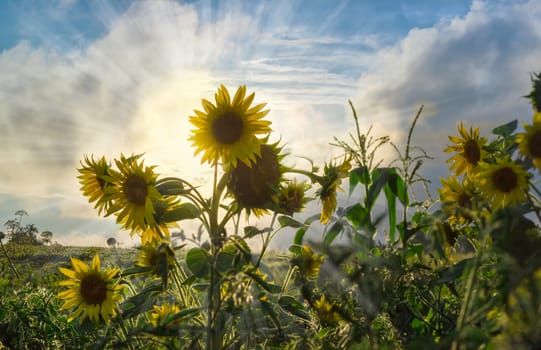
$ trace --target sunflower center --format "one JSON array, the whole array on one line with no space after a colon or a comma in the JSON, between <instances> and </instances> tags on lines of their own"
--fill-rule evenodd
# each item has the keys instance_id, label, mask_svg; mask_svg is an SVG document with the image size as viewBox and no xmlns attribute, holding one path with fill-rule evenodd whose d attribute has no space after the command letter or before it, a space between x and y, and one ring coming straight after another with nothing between
<instances>
[{"instance_id":1,"label":"sunflower center","mask_svg":"<svg viewBox=\"0 0 541 350\"><path fill-rule=\"evenodd\" d=\"M459 196L457 201L459 206L463 208L471 208L471 197L465 193L461 193Z\"/></svg>"},{"instance_id":2,"label":"sunflower center","mask_svg":"<svg viewBox=\"0 0 541 350\"><path fill-rule=\"evenodd\" d=\"M517 187L518 183L518 178L516 173L509 167L503 167L503 168L496 170L493 174L492 180L496 188L501 192L508 193L513 191Z\"/></svg>"},{"instance_id":3,"label":"sunflower center","mask_svg":"<svg viewBox=\"0 0 541 350\"><path fill-rule=\"evenodd\" d=\"M102 189L103 190L105 186L106 182L101 178L97 176L96 175L96 179L100 187L100 189Z\"/></svg>"},{"instance_id":4,"label":"sunflower center","mask_svg":"<svg viewBox=\"0 0 541 350\"><path fill-rule=\"evenodd\" d=\"M529 153L535 158L541 158L541 131L536 131L531 137L528 143Z\"/></svg>"},{"instance_id":5,"label":"sunflower center","mask_svg":"<svg viewBox=\"0 0 541 350\"><path fill-rule=\"evenodd\" d=\"M83 299L87 304L91 305L102 304L106 300L107 284L100 276L96 275L89 275L84 277L81 281L80 291Z\"/></svg>"},{"instance_id":6,"label":"sunflower center","mask_svg":"<svg viewBox=\"0 0 541 350\"><path fill-rule=\"evenodd\" d=\"M212 124L212 133L214 137L219 143L228 145L237 142L242 134L244 125L243 120L237 113L231 112L226 112L217 118L216 118Z\"/></svg>"},{"instance_id":7,"label":"sunflower center","mask_svg":"<svg viewBox=\"0 0 541 350\"><path fill-rule=\"evenodd\" d=\"M130 202L140 206L144 205L148 192L147 184L145 180L141 177L137 175L130 175L126 180L123 187L125 195Z\"/></svg>"},{"instance_id":8,"label":"sunflower center","mask_svg":"<svg viewBox=\"0 0 541 350\"><path fill-rule=\"evenodd\" d=\"M474 140L468 140L464 145L464 155L468 162L472 164L476 164L480 161L481 155L481 153L478 145L476 141Z\"/></svg>"}]
</instances>

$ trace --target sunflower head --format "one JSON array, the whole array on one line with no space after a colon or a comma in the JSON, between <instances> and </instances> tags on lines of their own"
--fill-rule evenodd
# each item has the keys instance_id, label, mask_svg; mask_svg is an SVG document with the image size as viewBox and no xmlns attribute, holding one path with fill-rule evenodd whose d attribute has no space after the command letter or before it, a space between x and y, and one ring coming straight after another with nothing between
<instances>
[{"instance_id":1,"label":"sunflower head","mask_svg":"<svg viewBox=\"0 0 541 350\"><path fill-rule=\"evenodd\" d=\"M450 169L454 171L456 176L466 173L469 174L475 172L478 168L478 164L486 157L486 152L483 147L487 143L487 139L479 136L479 128L474 129L470 127L469 133L464 127L462 122L458 128L461 137L449 136L449 140L455 144L447 147L444 151L449 153L454 152L457 153L446 161L451 164Z\"/></svg>"},{"instance_id":2,"label":"sunflower head","mask_svg":"<svg viewBox=\"0 0 541 350\"><path fill-rule=\"evenodd\" d=\"M195 127L189 139L196 149L195 154L203 153L202 162L207 162L215 166L220 159L225 167L231 166L236 167L239 160L249 167L260 153L260 147L263 142L257 135L270 134L270 121L262 120L270 110L263 110L266 104L251 105L254 98L254 93L246 96L246 86L240 86L232 100L226 87L222 84L215 95L215 105L205 99L201 99L204 111L194 110L195 115L190 117L190 121Z\"/></svg>"},{"instance_id":3,"label":"sunflower head","mask_svg":"<svg viewBox=\"0 0 541 350\"><path fill-rule=\"evenodd\" d=\"M290 216L303 210L305 205L307 201L306 192L311 186L304 181L299 183L295 180L288 181L286 185L281 187L278 195L277 202L277 212Z\"/></svg>"},{"instance_id":4,"label":"sunflower head","mask_svg":"<svg viewBox=\"0 0 541 350\"><path fill-rule=\"evenodd\" d=\"M299 251L292 259L292 264L298 267L301 274L303 278L312 279L316 278L319 274L320 268L324 260L324 256L319 255L313 252L310 246L302 245Z\"/></svg>"},{"instance_id":5,"label":"sunflower head","mask_svg":"<svg viewBox=\"0 0 541 350\"><path fill-rule=\"evenodd\" d=\"M516 138L519 148L519 152L526 157L531 159L535 167L541 172L541 112L536 112L533 118L532 126L525 123L524 122L523 126L526 132L517 134Z\"/></svg>"},{"instance_id":6,"label":"sunflower head","mask_svg":"<svg viewBox=\"0 0 541 350\"><path fill-rule=\"evenodd\" d=\"M180 312L179 306L175 304L171 305L167 303L165 303L159 306L153 305L153 311L150 316L150 322L155 326L162 325L160 324L166 323L167 325L168 318Z\"/></svg>"},{"instance_id":7,"label":"sunflower head","mask_svg":"<svg viewBox=\"0 0 541 350\"><path fill-rule=\"evenodd\" d=\"M449 221L451 223L463 224L468 222L472 219L470 212L473 208L477 194L477 191L474 180L469 178L464 178L462 182L459 182L456 177L449 177L446 179L440 178L443 187L438 190L442 204L442 209L446 212L450 214Z\"/></svg>"},{"instance_id":8,"label":"sunflower head","mask_svg":"<svg viewBox=\"0 0 541 350\"><path fill-rule=\"evenodd\" d=\"M105 192L109 199L114 201L107 214L115 213L117 216L117 222L121 224L123 229L129 229L133 231L146 231L148 227L155 226L154 213L155 215L154 201L159 201L162 197L156 188L157 174L153 172L154 167L149 167L145 166L143 161L139 161L140 155L128 157L121 155L120 160L114 160L119 171L112 171L112 175L114 186L106 187Z\"/></svg>"},{"instance_id":9,"label":"sunflower head","mask_svg":"<svg viewBox=\"0 0 541 350\"><path fill-rule=\"evenodd\" d=\"M106 187L111 185L110 171L110 167L104 156L96 160L93 157L89 158L85 154L85 161L80 163L82 167L78 169L79 174L78 178L81 185L81 190L84 195L88 197L90 203L96 202L95 207L100 215L103 212L107 212L112 202L106 198L104 191Z\"/></svg>"},{"instance_id":10,"label":"sunflower head","mask_svg":"<svg viewBox=\"0 0 541 350\"><path fill-rule=\"evenodd\" d=\"M528 189L528 174L521 164L514 163L509 157L501 159L498 159L495 164L481 163L481 167L477 177L479 180L481 192L494 209L502 208L506 206L510 206L521 203L527 199L526 192Z\"/></svg>"},{"instance_id":11,"label":"sunflower head","mask_svg":"<svg viewBox=\"0 0 541 350\"><path fill-rule=\"evenodd\" d=\"M71 259L73 270L61 267L60 266L59 271L70 279L62 281L58 285L67 287L67 289L58 293L58 297L65 301L61 309L70 309L76 307L71 319L79 317L81 323L87 318L97 323L100 319L109 324L111 318L116 315L118 308L118 302L121 298L121 291L123 287L116 284L115 276L119 273L119 269L107 269L101 272L100 256L96 254L93 259L90 267L80 260L73 258Z\"/></svg>"},{"instance_id":12,"label":"sunflower head","mask_svg":"<svg viewBox=\"0 0 541 350\"><path fill-rule=\"evenodd\" d=\"M231 167L227 170L228 184L227 184L229 193L233 196L240 207L257 213L257 209L268 209L273 207L276 200L283 172L281 161L284 157L281 153L281 148L276 144L263 144L261 147L261 152L251 164L250 166L243 162L239 162L236 167Z\"/></svg>"},{"instance_id":13,"label":"sunflower head","mask_svg":"<svg viewBox=\"0 0 541 350\"><path fill-rule=\"evenodd\" d=\"M330 302L326 300L325 294L322 294L320 298L314 302L314 307L320 319L321 323L326 324L336 325L336 324L343 319L337 311L340 306L334 302Z\"/></svg>"},{"instance_id":14,"label":"sunflower head","mask_svg":"<svg viewBox=\"0 0 541 350\"><path fill-rule=\"evenodd\" d=\"M342 179L348 177L351 166L350 162L352 158L347 158L340 164L335 164L332 162L325 165L323 177L317 177L316 179L322 187L316 192L316 194L323 204L322 212L320 216L320 222L326 224L330 219L336 209L337 203L337 191L341 191L343 190L339 187Z\"/></svg>"}]
</instances>

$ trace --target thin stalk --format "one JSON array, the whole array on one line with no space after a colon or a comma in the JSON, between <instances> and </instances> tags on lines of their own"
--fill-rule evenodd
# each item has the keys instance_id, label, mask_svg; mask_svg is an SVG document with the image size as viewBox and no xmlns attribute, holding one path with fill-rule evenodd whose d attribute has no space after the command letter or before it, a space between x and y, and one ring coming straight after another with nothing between
<instances>
[{"instance_id":1,"label":"thin stalk","mask_svg":"<svg viewBox=\"0 0 541 350\"><path fill-rule=\"evenodd\" d=\"M469 310L471 301L473 297L475 291L474 284L476 280L478 269L479 271L481 253L479 253L475 259L467 281L464 299L457 322L457 327L456 325L457 332L460 338L460 333L465 323ZM452 350L458 350L460 341L455 339L452 344Z\"/></svg>"},{"instance_id":2,"label":"thin stalk","mask_svg":"<svg viewBox=\"0 0 541 350\"><path fill-rule=\"evenodd\" d=\"M261 261L265 253L269 243L273 236L272 233L268 233L270 234L262 238L263 239L263 243L261 251L256 264L257 265L254 266L259 267ZM274 212L270 225L271 231L277 217L277 213L275 212Z\"/></svg>"},{"instance_id":3,"label":"thin stalk","mask_svg":"<svg viewBox=\"0 0 541 350\"><path fill-rule=\"evenodd\" d=\"M12 261L11 258L7 252L7 251L4 245L0 239L0 246L2 247L4 254L6 257L9 263L11 268L16 276L16 277L20 279L21 277L15 267L15 266Z\"/></svg>"}]
</instances>

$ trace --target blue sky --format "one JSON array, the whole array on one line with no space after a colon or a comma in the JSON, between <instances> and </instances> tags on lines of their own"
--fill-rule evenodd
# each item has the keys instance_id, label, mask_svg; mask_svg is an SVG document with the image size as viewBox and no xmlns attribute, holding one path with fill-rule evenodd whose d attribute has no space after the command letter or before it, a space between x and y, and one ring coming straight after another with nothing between
<instances>
[{"instance_id":1,"label":"blue sky","mask_svg":"<svg viewBox=\"0 0 541 350\"><path fill-rule=\"evenodd\" d=\"M17 209L24 209L31 215L24 220L52 233L61 244L102 245L113 235L130 247L135 243L126 232L120 232L113 219L101 219L79 192L76 169L85 154L105 155L110 158L125 154L146 152L147 163L158 165L158 173L179 176L204 185L210 170L200 165L187 141L190 128L186 118L200 106L200 98L210 98L221 83L232 89L243 83L256 94L256 101L268 103L274 134L281 136L291 154L311 157L321 164L338 152L328 145L334 135L343 139L353 127L347 100L355 103L365 129L373 123L375 133L390 135L395 142L400 143L416 110L423 104L426 108L415 134L415 141L436 159L425 167L426 174L437 182L437 177L445 175L445 157L441 151L461 120L479 127L487 134L493 127L513 119L528 121L532 112L522 96L530 91L530 73L541 71L541 2L535 1L388 0L312 1L90 1L68 0L46 1L0 1L0 140L0 220L10 220Z\"/></svg>"}]
</instances>

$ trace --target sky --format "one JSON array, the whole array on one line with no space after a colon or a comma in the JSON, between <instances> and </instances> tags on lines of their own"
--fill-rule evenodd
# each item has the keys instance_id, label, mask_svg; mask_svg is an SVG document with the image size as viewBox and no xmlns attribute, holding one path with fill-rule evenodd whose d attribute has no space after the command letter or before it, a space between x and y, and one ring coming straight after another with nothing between
<instances>
[{"instance_id":1,"label":"sky","mask_svg":"<svg viewBox=\"0 0 541 350\"><path fill-rule=\"evenodd\" d=\"M52 231L54 240L66 245L104 245L109 236L129 247L138 242L119 229L112 218L101 218L80 192L76 171L85 155L106 156L109 160L124 154L145 153L145 164L156 165L159 175L180 177L200 186L211 180L211 169L194 156L188 139L191 128L187 118L201 107L201 97L212 100L217 87L223 84L232 91L245 84L257 103L266 102L275 139L280 138L292 156L306 156L321 165L340 152L330 144L335 136L344 140L354 127L348 100L355 104L363 131L373 124L373 135L388 135L400 145L417 110L424 104L424 111L414 132L414 142L435 158L423 167L424 174L435 181L447 171L443 150L460 122L479 127L486 137L492 128L514 119L529 123L533 111L523 96L530 92L530 74L541 71L541 1L392 0L342 0L197 1L57 0L48 1L4 0L0 4L0 220L11 220L18 209L29 212L23 223L34 223L40 231ZM292 236L278 238L277 246L286 247ZM353 199L340 197L345 204Z\"/></svg>"}]
</instances>

